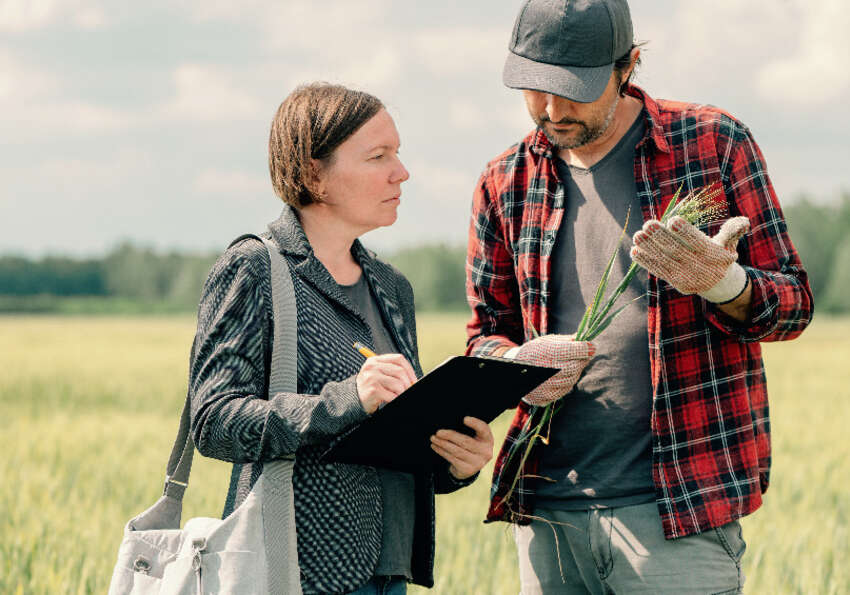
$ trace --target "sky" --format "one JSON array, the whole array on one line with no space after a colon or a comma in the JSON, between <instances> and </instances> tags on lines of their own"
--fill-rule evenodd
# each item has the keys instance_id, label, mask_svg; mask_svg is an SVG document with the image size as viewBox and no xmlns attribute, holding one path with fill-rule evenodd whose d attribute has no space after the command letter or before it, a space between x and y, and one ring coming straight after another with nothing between
<instances>
[{"instance_id":1,"label":"sky","mask_svg":"<svg viewBox=\"0 0 850 595\"><path fill-rule=\"evenodd\" d=\"M426 242L465 243L473 187L485 164L533 128L520 92L503 87L500 77L519 1L303 0L151 0L142 3L113 0L0 0L0 254L97 256L128 240L161 250L221 251L240 234L260 231L279 214L281 204L270 186L266 155L269 124L278 104L299 84L321 79L369 91L383 100L401 133L401 158L412 175L405 184L397 223L367 234L365 244L381 252ZM635 39L646 42L635 82L655 97L712 104L726 109L750 127L763 152L780 202L790 204L804 194L824 202L850 190L847 105L850 98L850 4L844 0L631 0Z\"/></svg>"}]
</instances>

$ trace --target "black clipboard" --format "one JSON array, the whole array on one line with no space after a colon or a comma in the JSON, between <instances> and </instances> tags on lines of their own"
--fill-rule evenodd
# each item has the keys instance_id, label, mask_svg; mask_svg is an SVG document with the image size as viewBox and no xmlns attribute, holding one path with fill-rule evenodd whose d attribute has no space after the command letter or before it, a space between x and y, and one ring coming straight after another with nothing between
<instances>
[{"instance_id":1,"label":"black clipboard","mask_svg":"<svg viewBox=\"0 0 850 595\"><path fill-rule=\"evenodd\" d=\"M555 368L539 367L500 358L457 356L449 359L419 380L395 399L361 423L335 439L321 457L327 461L367 465L408 472L428 470L446 462L430 448L430 437L439 429L452 429L470 434L472 429L463 424L463 417L469 415L489 423L506 410L517 407L522 397L559 371Z\"/></svg>"}]
</instances>

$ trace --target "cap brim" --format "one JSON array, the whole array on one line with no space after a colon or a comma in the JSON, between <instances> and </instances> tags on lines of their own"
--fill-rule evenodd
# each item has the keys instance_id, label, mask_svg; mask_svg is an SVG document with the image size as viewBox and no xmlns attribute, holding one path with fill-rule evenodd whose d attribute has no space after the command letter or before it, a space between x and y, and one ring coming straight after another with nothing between
<instances>
[{"instance_id":1,"label":"cap brim","mask_svg":"<svg viewBox=\"0 0 850 595\"><path fill-rule=\"evenodd\" d=\"M503 71L503 81L506 86L517 89L528 89L557 95L576 102L586 103L593 102L601 96L609 81L613 70L613 64L596 67L578 67L537 62L513 53L509 52Z\"/></svg>"}]
</instances>

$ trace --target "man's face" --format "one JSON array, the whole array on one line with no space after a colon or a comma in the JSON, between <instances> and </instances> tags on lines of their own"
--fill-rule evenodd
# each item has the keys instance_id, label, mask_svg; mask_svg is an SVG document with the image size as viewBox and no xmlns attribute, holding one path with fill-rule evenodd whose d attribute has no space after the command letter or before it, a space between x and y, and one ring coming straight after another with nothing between
<instances>
[{"instance_id":1,"label":"man's face","mask_svg":"<svg viewBox=\"0 0 850 595\"><path fill-rule=\"evenodd\" d=\"M528 110L533 120L544 132L552 144L558 149L574 149L588 144L600 138L608 128L613 119L620 95L617 93L619 76L613 72L607 87L598 99L590 103L579 103L556 95L530 90L523 91Z\"/></svg>"}]
</instances>

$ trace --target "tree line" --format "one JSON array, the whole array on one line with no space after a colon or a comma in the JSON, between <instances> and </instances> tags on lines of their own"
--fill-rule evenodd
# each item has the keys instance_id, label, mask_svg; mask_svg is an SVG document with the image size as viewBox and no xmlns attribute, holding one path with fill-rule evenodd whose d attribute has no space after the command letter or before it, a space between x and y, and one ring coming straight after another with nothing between
<instances>
[{"instance_id":1,"label":"tree line","mask_svg":"<svg viewBox=\"0 0 850 595\"><path fill-rule=\"evenodd\" d=\"M121 300L123 310L144 310L144 305L157 304L167 311L191 311L196 308L203 283L218 254L202 253L161 252L129 243L122 243L101 258L75 259L56 256L34 259L9 255L0 257L0 311L60 311L65 300L90 300L96 305L88 309L104 309L104 305ZM803 198L784 208L792 238L808 272L818 312L850 313L850 194L843 193L837 201L825 205ZM440 244L432 244L407 248L380 256L400 269L413 284L418 309L424 311L444 310L461 312L467 308L464 287L465 247Z\"/></svg>"}]
</instances>

